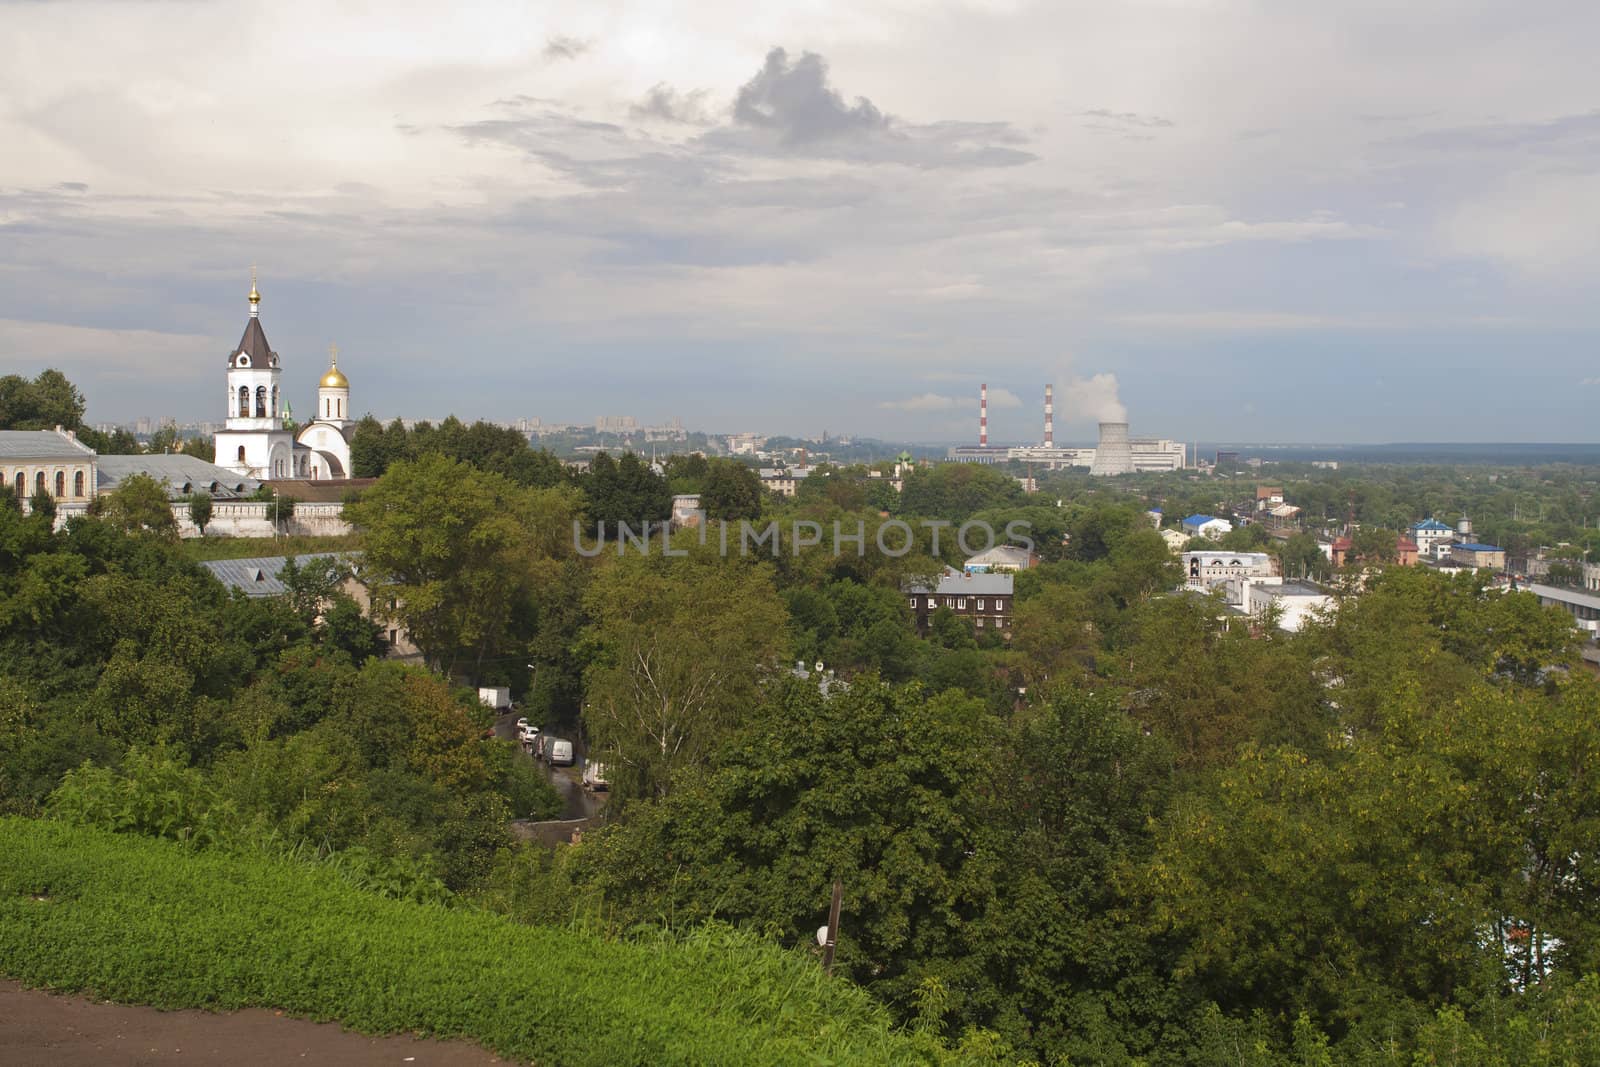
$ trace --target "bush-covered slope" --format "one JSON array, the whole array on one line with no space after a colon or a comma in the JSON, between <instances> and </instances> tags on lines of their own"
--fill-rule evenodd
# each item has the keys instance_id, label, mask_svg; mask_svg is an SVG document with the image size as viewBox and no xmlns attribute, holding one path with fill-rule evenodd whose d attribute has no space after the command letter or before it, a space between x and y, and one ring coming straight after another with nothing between
<instances>
[{"instance_id":1,"label":"bush-covered slope","mask_svg":"<svg viewBox=\"0 0 1600 1067\"><path fill-rule=\"evenodd\" d=\"M0 972L34 985L168 1007L272 1007L370 1032L412 1031L474 1040L500 1053L545 1064L939 1063L947 1056L937 1045L891 1031L884 1011L851 985L825 979L814 964L731 931L712 928L683 940L621 944L577 931L516 925L487 913L383 899L352 888L332 871L287 860L196 852L183 846L43 821L0 819Z\"/></svg>"}]
</instances>

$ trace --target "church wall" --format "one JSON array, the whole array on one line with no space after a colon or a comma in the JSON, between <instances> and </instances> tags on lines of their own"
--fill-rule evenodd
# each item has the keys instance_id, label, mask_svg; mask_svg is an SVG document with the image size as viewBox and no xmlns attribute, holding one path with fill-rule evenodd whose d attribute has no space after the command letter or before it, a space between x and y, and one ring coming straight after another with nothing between
<instances>
[{"instance_id":1,"label":"church wall","mask_svg":"<svg viewBox=\"0 0 1600 1067\"><path fill-rule=\"evenodd\" d=\"M279 533L271 517L273 505L269 502L218 502L213 503L212 517L205 530L206 537L271 537ZM352 532L350 524L343 520L343 503L311 503L297 502L293 514L282 532L291 536L345 536ZM190 520L187 503L174 503L173 512L182 538L200 537L201 533Z\"/></svg>"}]
</instances>

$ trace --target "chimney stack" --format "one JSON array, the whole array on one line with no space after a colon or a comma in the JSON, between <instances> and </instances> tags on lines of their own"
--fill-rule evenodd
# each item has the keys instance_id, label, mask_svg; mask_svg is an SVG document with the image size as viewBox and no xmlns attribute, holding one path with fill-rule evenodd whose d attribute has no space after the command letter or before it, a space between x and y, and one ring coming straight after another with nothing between
<instances>
[{"instance_id":1,"label":"chimney stack","mask_svg":"<svg viewBox=\"0 0 1600 1067\"><path fill-rule=\"evenodd\" d=\"M1044 432L1043 447L1048 449L1054 447L1053 442L1053 384L1047 383L1045 387L1044 402Z\"/></svg>"},{"instance_id":2,"label":"chimney stack","mask_svg":"<svg viewBox=\"0 0 1600 1067\"><path fill-rule=\"evenodd\" d=\"M987 447L987 386L984 382L980 387L980 424L979 447Z\"/></svg>"}]
</instances>

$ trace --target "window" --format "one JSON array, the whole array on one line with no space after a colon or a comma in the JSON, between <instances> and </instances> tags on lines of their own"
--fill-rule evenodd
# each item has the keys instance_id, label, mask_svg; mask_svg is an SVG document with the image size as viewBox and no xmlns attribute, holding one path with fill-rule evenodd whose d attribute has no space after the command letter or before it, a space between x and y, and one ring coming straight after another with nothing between
<instances>
[{"instance_id":1,"label":"window","mask_svg":"<svg viewBox=\"0 0 1600 1067\"><path fill-rule=\"evenodd\" d=\"M265 386L258 386L256 392L256 418L267 418L267 391Z\"/></svg>"},{"instance_id":2,"label":"window","mask_svg":"<svg viewBox=\"0 0 1600 1067\"><path fill-rule=\"evenodd\" d=\"M26 476L24 471L19 469L15 472L14 485L16 494L20 499L26 495Z\"/></svg>"},{"instance_id":3,"label":"window","mask_svg":"<svg viewBox=\"0 0 1600 1067\"><path fill-rule=\"evenodd\" d=\"M910 608L915 609L917 605L917 601L916 597L910 597Z\"/></svg>"},{"instance_id":4,"label":"window","mask_svg":"<svg viewBox=\"0 0 1600 1067\"><path fill-rule=\"evenodd\" d=\"M245 462L246 454L246 450L244 445L239 445L237 452L237 459L238 463L242 464Z\"/></svg>"},{"instance_id":5,"label":"window","mask_svg":"<svg viewBox=\"0 0 1600 1067\"><path fill-rule=\"evenodd\" d=\"M246 386L240 386L238 390L238 413L239 417L249 417L249 388Z\"/></svg>"},{"instance_id":6,"label":"window","mask_svg":"<svg viewBox=\"0 0 1600 1067\"><path fill-rule=\"evenodd\" d=\"M974 621L975 628L984 628L985 620L981 617L977 617Z\"/></svg>"},{"instance_id":7,"label":"window","mask_svg":"<svg viewBox=\"0 0 1600 1067\"><path fill-rule=\"evenodd\" d=\"M55 497L59 499L66 495L66 477L65 472L58 471L55 476Z\"/></svg>"},{"instance_id":8,"label":"window","mask_svg":"<svg viewBox=\"0 0 1600 1067\"><path fill-rule=\"evenodd\" d=\"M85 476L84 472L80 470L74 474L74 496L81 498L85 495Z\"/></svg>"},{"instance_id":9,"label":"window","mask_svg":"<svg viewBox=\"0 0 1600 1067\"><path fill-rule=\"evenodd\" d=\"M325 417L331 417L332 413L332 401L328 399L325 399Z\"/></svg>"},{"instance_id":10,"label":"window","mask_svg":"<svg viewBox=\"0 0 1600 1067\"><path fill-rule=\"evenodd\" d=\"M927 602L926 606L930 609L934 608L936 605L936 599L931 596L927 598Z\"/></svg>"},{"instance_id":11,"label":"window","mask_svg":"<svg viewBox=\"0 0 1600 1067\"><path fill-rule=\"evenodd\" d=\"M957 598L956 607L961 610L965 610L966 606L966 598Z\"/></svg>"},{"instance_id":12,"label":"window","mask_svg":"<svg viewBox=\"0 0 1600 1067\"><path fill-rule=\"evenodd\" d=\"M342 399L338 399L335 404L337 416L342 419Z\"/></svg>"},{"instance_id":13,"label":"window","mask_svg":"<svg viewBox=\"0 0 1600 1067\"><path fill-rule=\"evenodd\" d=\"M45 492L45 473L41 471L36 473L35 480L35 492L41 494Z\"/></svg>"},{"instance_id":14,"label":"window","mask_svg":"<svg viewBox=\"0 0 1600 1067\"><path fill-rule=\"evenodd\" d=\"M272 417L276 418L279 410L279 386L273 385L271 393L271 413Z\"/></svg>"},{"instance_id":15,"label":"window","mask_svg":"<svg viewBox=\"0 0 1600 1067\"><path fill-rule=\"evenodd\" d=\"M976 599L976 611L982 612L985 608L985 601L981 598Z\"/></svg>"}]
</instances>

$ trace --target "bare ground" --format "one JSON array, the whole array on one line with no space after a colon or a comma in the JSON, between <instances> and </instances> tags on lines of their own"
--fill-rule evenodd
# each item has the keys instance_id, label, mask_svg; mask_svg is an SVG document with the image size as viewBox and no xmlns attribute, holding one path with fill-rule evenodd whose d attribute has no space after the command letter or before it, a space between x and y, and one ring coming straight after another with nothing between
<instances>
[{"instance_id":1,"label":"bare ground","mask_svg":"<svg viewBox=\"0 0 1600 1067\"><path fill-rule=\"evenodd\" d=\"M511 1062L467 1042L446 1042L403 1035L374 1038L344 1030L334 1023L317 1023L259 1008L223 1014L194 1010L169 1011L97 1001L27 989L13 981L0 981L0 1065L7 1067L119 1067L123 1065L224 1064L246 1067L273 1067L284 1064L319 1064L355 1067L404 1067L480 1067Z\"/></svg>"}]
</instances>

